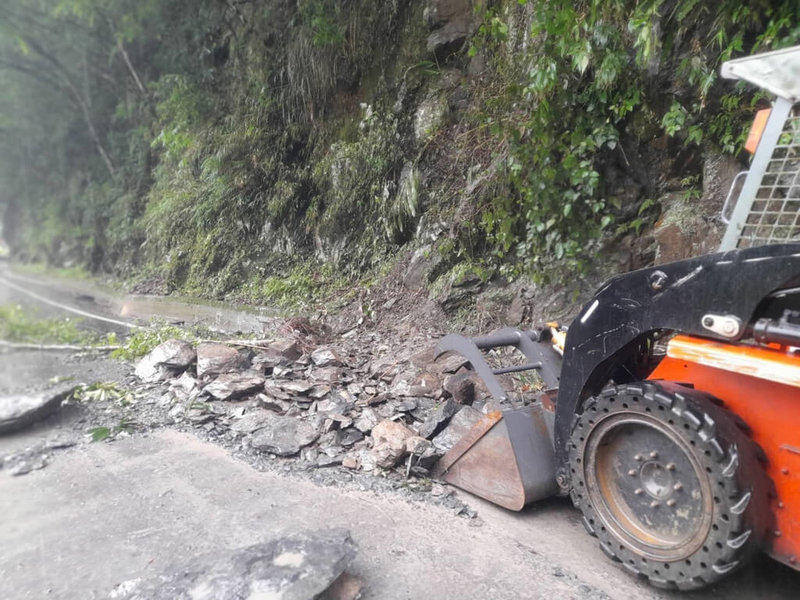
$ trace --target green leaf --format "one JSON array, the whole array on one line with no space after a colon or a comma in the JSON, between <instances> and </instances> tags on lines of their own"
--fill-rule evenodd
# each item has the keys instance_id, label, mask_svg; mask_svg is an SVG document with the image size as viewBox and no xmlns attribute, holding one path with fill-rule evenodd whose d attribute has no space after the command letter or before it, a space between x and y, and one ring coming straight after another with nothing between
<instances>
[{"instance_id":1,"label":"green leaf","mask_svg":"<svg viewBox=\"0 0 800 600\"><path fill-rule=\"evenodd\" d=\"M97 442L102 441L108 439L111 435L111 429L104 427L96 427L87 431L91 436L92 442Z\"/></svg>"}]
</instances>

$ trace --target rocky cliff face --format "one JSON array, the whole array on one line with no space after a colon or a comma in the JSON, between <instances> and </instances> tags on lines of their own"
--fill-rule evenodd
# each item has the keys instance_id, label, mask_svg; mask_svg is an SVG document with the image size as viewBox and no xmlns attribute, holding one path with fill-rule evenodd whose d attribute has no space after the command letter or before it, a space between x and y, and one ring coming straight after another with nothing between
<instances>
[{"instance_id":1,"label":"rocky cliff face","mask_svg":"<svg viewBox=\"0 0 800 600\"><path fill-rule=\"evenodd\" d=\"M188 15L155 1L165 28L186 33L181 40L143 28L126 52L143 86L137 87L124 63L114 75L140 96L103 97L104 105L117 110L94 117L118 168L113 179L100 177L96 160L34 189L37 180L13 180L19 193L6 203L6 238L20 259L82 265L132 280L138 290L174 292L283 305L312 304L342 292L351 300L390 274L390 283L434 300L457 322L533 319L540 313L565 313L607 275L715 249L721 231L716 214L739 163L735 157L749 118L752 95L715 78L719 60L739 50L738 30L762 46L791 38L791 18L765 30L766 15L741 22L723 5L705 13L695 2L679 0L671 13L648 12L638 3L571 2L442 0L251 2L224 6L209 0ZM19 201L26 193L39 204ZM786 1L775 14L792 8Z\"/></svg>"}]
</instances>

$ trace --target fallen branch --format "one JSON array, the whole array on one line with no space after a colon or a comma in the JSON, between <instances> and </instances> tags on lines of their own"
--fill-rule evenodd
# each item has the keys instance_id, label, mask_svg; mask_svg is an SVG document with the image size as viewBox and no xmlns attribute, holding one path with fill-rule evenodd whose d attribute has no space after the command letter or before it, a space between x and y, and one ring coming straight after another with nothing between
<instances>
[{"instance_id":1,"label":"fallen branch","mask_svg":"<svg viewBox=\"0 0 800 600\"><path fill-rule=\"evenodd\" d=\"M22 343L12 342L4 340L0 340L0 348L8 348L18 350L56 351L89 351L108 352L120 349L123 346L117 345L92 346L90 345L64 345L44 344Z\"/></svg>"},{"instance_id":2,"label":"fallen branch","mask_svg":"<svg viewBox=\"0 0 800 600\"><path fill-rule=\"evenodd\" d=\"M202 340L198 340L197 343L213 343L250 348L260 350L266 350L274 340L226 340L204 339Z\"/></svg>"}]
</instances>

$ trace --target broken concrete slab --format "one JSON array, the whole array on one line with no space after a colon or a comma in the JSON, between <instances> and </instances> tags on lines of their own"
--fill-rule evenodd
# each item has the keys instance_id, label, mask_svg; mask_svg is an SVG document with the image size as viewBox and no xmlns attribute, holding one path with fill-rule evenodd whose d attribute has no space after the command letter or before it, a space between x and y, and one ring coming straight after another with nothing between
<instances>
[{"instance_id":1,"label":"broken concrete slab","mask_svg":"<svg viewBox=\"0 0 800 600\"><path fill-rule=\"evenodd\" d=\"M222 374L234 372L240 369L242 365L242 360L241 356L237 350L227 345L216 343L202 343L197 346L197 371L198 377L205 378L210 378Z\"/></svg>"},{"instance_id":2,"label":"broken concrete slab","mask_svg":"<svg viewBox=\"0 0 800 600\"><path fill-rule=\"evenodd\" d=\"M281 456L290 456L298 454L302 448L315 442L319 436L319 432L316 427L304 421L288 416L271 415L271 417L264 426L253 434L250 439L250 444L253 448Z\"/></svg>"},{"instance_id":3,"label":"broken concrete slab","mask_svg":"<svg viewBox=\"0 0 800 600\"><path fill-rule=\"evenodd\" d=\"M242 397L262 390L265 384L265 378L259 374L250 372L242 373L228 373L219 375L216 379L204 388L204 392L219 400L230 400Z\"/></svg>"},{"instance_id":4,"label":"broken concrete slab","mask_svg":"<svg viewBox=\"0 0 800 600\"><path fill-rule=\"evenodd\" d=\"M63 384L42 392L23 394L17 394L0 397L0 434L9 433L20 430L46 417L57 409L65 399L69 397L78 387L74 384Z\"/></svg>"},{"instance_id":5,"label":"broken concrete slab","mask_svg":"<svg viewBox=\"0 0 800 600\"><path fill-rule=\"evenodd\" d=\"M336 582L355 557L356 547L348 531L339 528L320 532L298 534L223 553L217 552L195 559L188 564L174 567L171 571L150 580L137 579L120 584L108 597L117 600L160 600L167 597L173 600L233 600L254 599L309 600L319 597ZM332 600L358 597L357 596L327 596ZM343 589L340 582L331 592Z\"/></svg>"}]
</instances>

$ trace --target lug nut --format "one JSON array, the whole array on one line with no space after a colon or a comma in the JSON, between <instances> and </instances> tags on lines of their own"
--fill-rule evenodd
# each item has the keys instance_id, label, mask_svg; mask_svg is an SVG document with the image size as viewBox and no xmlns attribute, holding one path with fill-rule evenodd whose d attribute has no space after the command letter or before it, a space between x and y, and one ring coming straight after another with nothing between
<instances>
[{"instance_id":1,"label":"lug nut","mask_svg":"<svg viewBox=\"0 0 800 600\"><path fill-rule=\"evenodd\" d=\"M652 451L649 453L649 457L652 459L656 459L658 458L658 454L656 451Z\"/></svg>"},{"instance_id":2,"label":"lug nut","mask_svg":"<svg viewBox=\"0 0 800 600\"><path fill-rule=\"evenodd\" d=\"M660 505L661 504L657 501L653 501L650 503L650 507L653 508L658 508Z\"/></svg>"},{"instance_id":3,"label":"lug nut","mask_svg":"<svg viewBox=\"0 0 800 600\"><path fill-rule=\"evenodd\" d=\"M676 500L672 499L668 499L670 500L667 500L666 505L669 507L674 507L676 504Z\"/></svg>"},{"instance_id":4,"label":"lug nut","mask_svg":"<svg viewBox=\"0 0 800 600\"><path fill-rule=\"evenodd\" d=\"M632 469L628 471L628 475L631 476L636 476L637 472L635 469Z\"/></svg>"},{"instance_id":5,"label":"lug nut","mask_svg":"<svg viewBox=\"0 0 800 600\"><path fill-rule=\"evenodd\" d=\"M634 456L634 460L638 461L642 461L644 458L641 454L637 454Z\"/></svg>"},{"instance_id":6,"label":"lug nut","mask_svg":"<svg viewBox=\"0 0 800 600\"><path fill-rule=\"evenodd\" d=\"M674 471L676 467L674 463L669 463L666 465L666 469L669 471Z\"/></svg>"},{"instance_id":7,"label":"lug nut","mask_svg":"<svg viewBox=\"0 0 800 600\"><path fill-rule=\"evenodd\" d=\"M643 494L644 492L645 491L641 488L637 488L634 492L634 494L638 496Z\"/></svg>"},{"instance_id":8,"label":"lug nut","mask_svg":"<svg viewBox=\"0 0 800 600\"><path fill-rule=\"evenodd\" d=\"M678 482L673 485L673 490L678 491L680 491L683 487L681 482Z\"/></svg>"}]
</instances>

